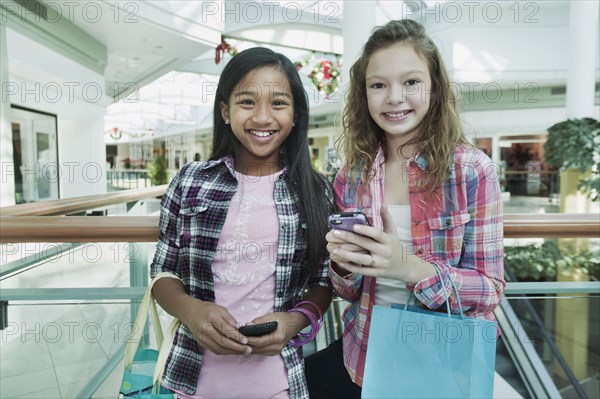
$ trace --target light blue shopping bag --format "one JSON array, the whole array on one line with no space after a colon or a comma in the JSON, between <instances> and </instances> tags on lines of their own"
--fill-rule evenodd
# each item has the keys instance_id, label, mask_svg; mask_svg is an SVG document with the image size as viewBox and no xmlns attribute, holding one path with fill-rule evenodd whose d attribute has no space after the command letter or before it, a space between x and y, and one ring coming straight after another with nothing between
<instances>
[{"instance_id":1,"label":"light blue shopping bag","mask_svg":"<svg viewBox=\"0 0 600 399\"><path fill-rule=\"evenodd\" d=\"M410 305L412 295L409 295L406 308L402 305L391 307L374 306L372 315L361 397L370 399L401 398L492 398L493 392L496 346L496 322L466 317L462 314L454 315L436 312ZM458 292L453 288L458 299Z\"/></svg>"}]
</instances>

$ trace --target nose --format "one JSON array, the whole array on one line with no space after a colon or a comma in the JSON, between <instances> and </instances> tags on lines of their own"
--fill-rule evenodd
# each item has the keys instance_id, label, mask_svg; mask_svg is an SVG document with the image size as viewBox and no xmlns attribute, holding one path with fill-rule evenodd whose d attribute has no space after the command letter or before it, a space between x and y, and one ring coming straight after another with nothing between
<instances>
[{"instance_id":1,"label":"nose","mask_svg":"<svg viewBox=\"0 0 600 399\"><path fill-rule=\"evenodd\" d=\"M252 122L259 124L267 124L271 122L272 121L272 117L271 115L269 106L263 105L261 105L256 107L255 112L251 118Z\"/></svg>"},{"instance_id":2,"label":"nose","mask_svg":"<svg viewBox=\"0 0 600 399\"><path fill-rule=\"evenodd\" d=\"M389 87L386 100L388 104L397 104L402 103L406 101L406 93L405 86L403 85L393 85Z\"/></svg>"}]
</instances>

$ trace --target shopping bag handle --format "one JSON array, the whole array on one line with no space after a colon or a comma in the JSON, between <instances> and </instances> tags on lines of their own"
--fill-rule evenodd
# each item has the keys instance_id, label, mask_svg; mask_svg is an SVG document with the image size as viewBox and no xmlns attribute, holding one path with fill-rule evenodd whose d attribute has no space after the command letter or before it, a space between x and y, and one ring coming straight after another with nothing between
<instances>
[{"instance_id":1,"label":"shopping bag handle","mask_svg":"<svg viewBox=\"0 0 600 399\"><path fill-rule=\"evenodd\" d=\"M162 348L164 340L161 326L155 302L152 293L152 287L160 278L170 278L181 279L172 273L164 272L156 275L149 284L139 308L133 328L131 337L128 340L124 357L124 365L126 370L130 370L132 364L146 325L148 314L150 312L157 342L157 348ZM172 345L172 336L171 343Z\"/></svg>"},{"instance_id":2,"label":"shopping bag handle","mask_svg":"<svg viewBox=\"0 0 600 399\"><path fill-rule=\"evenodd\" d=\"M443 289L448 317L451 318L451 313L449 300L449 296L446 289L439 266L434 263L432 263ZM454 281L451 274L448 272L449 279L451 283L457 301L459 312L461 319L464 319L464 314L463 312L459 294ZM406 304L407 310L411 302L410 301L414 294L412 290L409 293ZM416 307L417 298L414 295L413 307Z\"/></svg>"},{"instance_id":3,"label":"shopping bag handle","mask_svg":"<svg viewBox=\"0 0 600 399\"><path fill-rule=\"evenodd\" d=\"M169 327L166 334L163 344L160 348L159 355L155 366L153 378L153 393L159 393L160 385L160 380L164 371L165 366L172 347L174 337L177 330L180 324L180 320L175 318L174 318Z\"/></svg>"}]
</instances>

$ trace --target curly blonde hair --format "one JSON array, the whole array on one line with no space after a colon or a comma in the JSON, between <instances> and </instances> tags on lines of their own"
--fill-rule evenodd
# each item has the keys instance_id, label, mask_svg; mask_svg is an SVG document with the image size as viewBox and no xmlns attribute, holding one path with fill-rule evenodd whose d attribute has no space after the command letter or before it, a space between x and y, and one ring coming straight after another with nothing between
<instances>
[{"instance_id":1,"label":"curly blonde hair","mask_svg":"<svg viewBox=\"0 0 600 399\"><path fill-rule=\"evenodd\" d=\"M451 90L449 77L439 51L420 23L410 20L392 20L385 25L375 29L363 48L361 56L352 66L350 72L349 88L345 97L346 103L342 115L342 133L338 141L339 152L344 155L348 174L360 169L364 183L368 182L368 178L379 145L385 149L385 133L376 123L370 115L367 102L366 71L371 55L375 52L400 42L412 46L420 57L427 63L432 84L429 110L420 124L418 134L412 139L396 150L401 151L404 146L415 144L416 150L424 156L427 162L427 166L424 180L419 182L419 188L431 193L437 188L442 186L447 177L448 167L457 144L468 144L459 120L455 98Z\"/></svg>"}]
</instances>

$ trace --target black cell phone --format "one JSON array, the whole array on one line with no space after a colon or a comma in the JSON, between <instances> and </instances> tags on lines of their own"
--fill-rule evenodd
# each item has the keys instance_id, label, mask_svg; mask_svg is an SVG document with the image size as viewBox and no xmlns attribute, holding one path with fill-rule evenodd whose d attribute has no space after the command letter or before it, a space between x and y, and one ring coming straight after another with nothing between
<instances>
[{"instance_id":1,"label":"black cell phone","mask_svg":"<svg viewBox=\"0 0 600 399\"><path fill-rule=\"evenodd\" d=\"M361 212L356 211L354 212L342 212L331 214L328 219L330 228L333 229L339 229L348 231L352 231L352 228L354 224L370 225L367 216Z\"/></svg>"},{"instance_id":2,"label":"black cell phone","mask_svg":"<svg viewBox=\"0 0 600 399\"><path fill-rule=\"evenodd\" d=\"M243 335L249 337L253 337L265 335L270 333L276 330L278 325L277 320L269 322L251 325L241 326L238 331Z\"/></svg>"}]
</instances>

